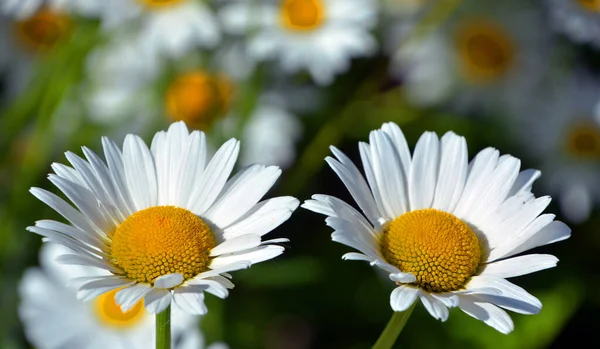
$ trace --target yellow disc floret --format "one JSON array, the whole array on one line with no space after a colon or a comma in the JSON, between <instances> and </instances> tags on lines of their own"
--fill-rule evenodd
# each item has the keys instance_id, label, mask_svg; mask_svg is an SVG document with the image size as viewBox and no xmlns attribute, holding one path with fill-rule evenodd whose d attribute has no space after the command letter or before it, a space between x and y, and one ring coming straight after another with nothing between
<instances>
[{"instance_id":1,"label":"yellow disc floret","mask_svg":"<svg viewBox=\"0 0 600 349\"><path fill-rule=\"evenodd\" d=\"M114 290L112 291L108 292L101 295L95 299L95 308L94 306L95 313L99 320L105 325L118 328L127 328L139 323L139 321L143 319L146 313L143 304L142 300L138 301L131 309L124 313L116 302L114 298L118 290Z\"/></svg>"},{"instance_id":2,"label":"yellow disc floret","mask_svg":"<svg viewBox=\"0 0 600 349\"><path fill-rule=\"evenodd\" d=\"M423 209L406 213L396 218L384 229L381 241L381 251L386 261L395 266L403 272L412 273L417 277L414 285L431 292L440 293L459 290L477 270L479 265L481 252L478 238L466 223L449 213L433 209Z\"/></svg>"},{"instance_id":3,"label":"yellow disc floret","mask_svg":"<svg viewBox=\"0 0 600 349\"><path fill-rule=\"evenodd\" d=\"M600 12L600 0L577 0L580 6L581 6L585 9L592 12Z\"/></svg>"},{"instance_id":4,"label":"yellow disc floret","mask_svg":"<svg viewBox=\"0 0 600 349\"><path fill-rule=\"evenodd\" d=\"M168 7L170 7L179 3L183 2L185 0L138 0L139 3L147 8L152 10L154 9L158 9Z\"/></svg>"},{"instance_id":5,"label":"yellow disc floret","mask_svg":"<svg viewBox=\"0 0 600 349\"><path fill-rule=\"evenodd\" d=\"M596 160L600 158L600 127L594 123L588 122L580 122L573 125L566 135L566 143L569 155L579 158L584 158L592 160Z\"/></svg>"},{"instance_id":6,"label":"yellow disc floret","mask_svg":"<svg viewBox=\"0 0 600 349\"><path fill-rule=\"evenodd\" d=\"M515 47L508 33L500 26L492 21L482 20L475 20L462 24L459 29L457 38L458 50L462 72L468 80L477 83L484 83L502 77L509 71L515 60Z\"/></svg>"},{"instance_id":7,"label":"yellow disc floret","mask_svg":"<svg viewBox=\"0 0 600 349\"><path fill-rule=\"evenodd\" d=\"M138 282L152 284L157 277L173 273L179 273L187 280L208 269L210 251L215 245L214 237L208 225L200 218L188 210L172 206L155 206L136 212L129 217L117 228L112 237L111 251L114 263L124 270L127 277Z\"/></svg>"},{"instance_id":8,"label":"yellow disc floret","mask_svg":"<svg viewBox=\"0 0 600 349\"><path fill-rule=\"evenodd\" d=\"M65 14L53 11L43 7L32 16L28 18L15 23L17 36L25 47L34 51L46 51L51 49L60 41L68 37L72 29L72 24L70 20Z\"/></svg>"},{"instance_id":9,"label":"yellow disc floret","mask_svg":"<svg viewBox=\"0 0 600 349\"><path fill-rule=\"evenodd\" d=\"M321 0L283 0L280 12L281 21L284 27L294 31L303 31L315 29L323 24L324 20L324 6Z\"/></svg>"}]
</instances>

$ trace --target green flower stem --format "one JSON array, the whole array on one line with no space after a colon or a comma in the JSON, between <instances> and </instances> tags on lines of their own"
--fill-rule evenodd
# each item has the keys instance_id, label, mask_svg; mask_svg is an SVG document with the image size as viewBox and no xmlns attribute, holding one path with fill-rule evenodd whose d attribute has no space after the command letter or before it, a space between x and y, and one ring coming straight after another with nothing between
<instances>
[{"instance_id":1,"label":"green flower stem","mask_svg":"<svg viewBox=\"0 0 600 349\"><path fill-rule=\"evenodd\" d=\"M157 314L156 315L156 349L171 349L171 320L170 322L171 309L170 304L165 310Z\"/></svg>"},{"instance_id":2,"label":"green flower stem","mask_svg":"<svg viewBox=\"0 0 600 349\"><path fill-rule=\"evenodd\" d=\"M391 318L376 343L374 344L373 349L390 349L394 344L400 333L403 329L409 318L417 302L414 302L412 306L403 312L394 312Z\"/></svg>"}]
</instances>

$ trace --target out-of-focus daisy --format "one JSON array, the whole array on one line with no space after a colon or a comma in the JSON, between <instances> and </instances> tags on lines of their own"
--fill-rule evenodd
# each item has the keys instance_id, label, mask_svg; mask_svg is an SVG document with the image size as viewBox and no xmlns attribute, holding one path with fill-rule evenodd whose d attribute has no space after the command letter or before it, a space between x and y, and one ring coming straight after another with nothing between
<instances>
[{"instance_id":1,"label":"out-of-focus daisy","mask_svg":"<svg viewBox=\"0 0 600 349\"><path fill-rule=\"evenodd\" d=\"M256 165L246 167L228 180L239 153L239 142L234 139L227 141L212 158L207 158L205 135L197 130L189 134L183 121L171 125L168 131L155 134L150 150L138 136L127 135L121 151L116 144L106 138L102 141L106 162L87 148L83 148L87 161L69 152L65 154L73 167L55 164L49 179L74 203L74 207L53 193L37 188L30 189L34 195L66 218L71 225L49 220L38 221L29 230L72 249L73 253L60 256L59 262L92 266L109 271L109 276L90 276L73 279L79 299L89 300L117 288L116 300L126 312L143 298L147 310L155 314L170 306L172 300L190 313L205 314L204 290L224 299L233 286L227 273L279 256L285 248L274 244L288 239L262 240L262 236L286 221L298 205L297 199L290 197L278 197L259 202L282 172L277 167Z\"/></svg>"},{"instance_id":2,"label":"out-of-focus daisy","mask_svg":"<svg viewBox=\"0 0 600 349\"><path fill-rule=\"evenodd\" d=\"M503 333L513 331L513 321L502 308L525 314L539 313L542 305L538 298L505 279L556 266L557 258L551 255L534 254L512 257L532 248L568 238L571 230L551 214L540 215L550 202L550 197L535 198L529 189L541 172L533 170L520 171L520 161L509 155L502 155L494 148L485 148L469 163L465 139L449 131L439 140L434 132L424 133L417 143L412 157L402 132L397 125L388 122L379 130L370 133L370 143L359 143L360 153L367 181L350 159L335 147L331 148L335 158L325 159L344 183L363 213L337 198L326 195L315 195L302 206L328 216L326 223L334 229L333 240L359 250L343 255L344 259L367 261L389 273L389 277L397 286L391 294L390 304L394 311L406 311L418 298L433 317L446 321L449 307L456 307Z\"/></svg>"},{"instance_id":3,"label":"out-of-focus daisy","mask_svg":"<svg viewBox=\"0 0 600 349\"><path fill-rule=\"evenodd\" d=\"M547 174L542 182L547 191L558 197L561 210L568 220L579 223L588 218L594 206L600 202L600 142L600 83L587 72L579 72L571 76L571 81L548 84L536 94L529 96L529 100L520 112L516 129L519 133L524 150L540 162L541 167Z\"/></svg>"},{"instance_id":4,"label":"out-of-focus daisy","mask_svg":"<svg viewBox=\"0 0 600 349\"><path fill-rule=\"evenodd\" d=\"M245 145L241 153L241 164L249 164L258 162L270 165L275 165L285 168L289 167L295 159L296 155L296 143L299 139L302 133L302 127L297 117L286 110L284 101L277 94L270 94L262 97L245 127L241 138Z\"/></svg>"},{"instance_id":5,"label":"out-of-focus daisy","mask_svg":"<svg viewBox=\"0 0 600 349\"><path fill-rule=\"evenodd\" d=\"M115 302L114 297L116 290L103 294L92 302L82 302L77 299L74 291L66 287L68 280L74 276L93 275L101 276L109 274L98 269L82 266L69 266L57 263L55 259L61 255L71 252L67 247L51 243L44 244L40 253L41 268L31 268L26 271L19 287L21 299L19 314L29 341L40 349L124 348L142 349L154 347L154 317L145 310L142 301L137 302L129 311L123 312ZM189 315L176 305L173 309L173 326L172 339L174 343L185 342L186 346L175 346L175 348L200 348L204 341L199 331L197 317Z\"/></svg>"},{"instance_id":6,"label":"out-of-focus daisy","mask_svg":"<svg viewBox=\"0 0 600 349\"><path fill-rule=\"evenodd\" d=\"M540 12L520 1L484 2L478 1L467 1L461 5L454 16L429 36L417 36L405 41L405 46L399 48L396 57L394 70L406 76L405 81L408 94L415 102L438 103L450 100L460 109L483 108L496 112L512 108L536 86L545 71L547 58L550 47L547 32L538 28L544 27Z\"/></svg>"},{"instance_id":7,"label":"out-of-focus daisy","mask_svg":"<svg viewBox=\"0 0 600 349\"><path fill-rule=\"evenodd\" d=\"M141 21L141 26L138 40L148 54L166 54L173 57L179 57L193 49L200 47L213 47L220 41L220 33L217 21L209 6L202 1L190 0L107 0L101 10L100 16L105 27L112 29L124 25L128 25L133 21Z\"/></svg>"},{"instance_id":8,"label":"out-of-focus daisy","mask_svg":"<svg viewBox=\"0 0 600 349\"><path fill-rule=\"evenodd\" d=\"M552 24L556 30L563 33L575 42L585 44L591 44L600 49L600 1L596 0L546 0L548 6Z\"/></svg>"},{"instance_id":9,"label":"out-of-focus daisy","mask_svg":"<svg viewBox=\"0 0 600 349\"><path fill-rule=\"evenodd\" d=\"M284 71L292 73L307 69L316 83L323 85L331 83L336 75L348 70L352 58L370 55L376 51L376 41L368 31L376 24L377 14L377 2L366 0L280 0L263 3L241 2L224 7L220 13L225 29L236 35L248 35L248 54L259 61L276 59Z\"/></svg>"}]
</instances>

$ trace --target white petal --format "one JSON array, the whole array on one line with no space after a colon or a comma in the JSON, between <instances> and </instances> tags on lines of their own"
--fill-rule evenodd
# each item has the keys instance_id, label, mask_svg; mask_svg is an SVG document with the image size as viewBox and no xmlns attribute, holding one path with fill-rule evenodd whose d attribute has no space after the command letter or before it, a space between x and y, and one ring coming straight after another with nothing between
<instances>
[{"instance_id":1,"label":"white petal","mask_svg":"<svg viewBox=\"0 0 600 349\"><path fill-rule=\"evenodd\" d=\"M403 133L396 123L389 122L382 125L382 129L391 139L402 164L403 172L406 174L408 174L410 170L411 160L411 156L409 148Z\"/></svg>"},{"instance_id":2,"label":"white petal","mask_svg":"<svg viewBox=\"0 0 600 349\"><path fill-rule=\"evenodd\" d=\"M231 139L220 147L205 169L201 177L196 182L188 203L186 207L198 215L202 215L210 206L218 196L230 175L239 154L239 142L235 139Z\"/></svg>"},{"instance_id":3,"label":"white petal","mask_svg":"<svg viewBox=\"0 0 600 349\"><path fill-rule=\"evenodd\" d=\"M419 294L419 289L413 287L399 286L392 291L390 298L390 303L393 310L397 312L401 312L406 310L414 303L416 299Z\"/></svg>"},{"instance_id":4,"label":"white petal","mask_svg":"<svg viewBox=\"0 0 600 349\"><path fill-rule=\"evenodd\" d=\"M155 314L159 313L166 309L170 304L172 299L172 295L170 290L160 289L152 289L144 298L145 306L148 312Z\"/></svg>"},{"instance_id":5,"label":"white petal","mask_svg":"<svg viewBox=\"0 0 600 349\"><path fill-rule=\"evenodd\" d=\"M466 286L466 290L472 290L477 291L477 297L511 310L519 312L534 314L539 312L542 307L542 303L535 297L530 294L522 288L506 280L501 278L482 276L474 276ZM492 289L501 293L494 292L494 294L486 294L484 289Z\"/></svg>"},{"instance_id":6,"label":"white petal","mask_svg":"<svg viewBox=\"0 0 600 349\"><path fill-rule=\"evenodd\" d=\"M211 268L218 268L241 262L247 262L254 264L274 258L280 255L285 251L284 247L275 245L268 245L266 246L259 246L252 249L229 255L222 255L213 259L211 263Z\"/></svg>"},{"instance_id":7,"label":"white petal","mask_svg":"<svg viewBox=\"0 0 600 349\"><path fill-rule=\"evenodd\" d=\"M486 148L479 152L470 163L466 183L461 197L454 212L454 215L462 219L476 207L479 205L479 197L486 189L489 177L496 167L500 153L495 148Z\"/></svg>"},{"instance_id":8,"label":"white petal","mask_svg":"<svg viewBox=\"0 0 600 349\"><path fill-rule=\"evenodd\" d=\"M126 312L129 310L143 298L146 294L152 290L150 285L138 283L134 285L118 291L115 296L116 303L120 304L122 312Z\"/></svg>"},{"instance_id":9,"label":"white petal","mask_svg":"<svg viewBox=\"0 0 600 349\"><path fill-rule=\"evenodd\" d=\"M125 216L131 215L135 209L134 205L126 180L125 171L123 163L122 155L116 144L104 136L102 142L104 152L109 171L118 196L117 200L121 202L121 207Z\"/></svg>"},{"instance_id":10,"label":"white petal","mask_svg":"<svg viewBox=\"0 0 600 349\"><path fill-rule=\"evenodd\" d=\"M363 177L358 169L348 157L336 148L332 146L330 148L337 160L328 157L325 160L342 181L359 207L370 221L375 224L380 215L377 211L373 196Z\"/></svg>"},{"instance_id":11,"label":"white petal","mask_svg":"<svg viewBox=\"0 0 600 349\"><path fill-rule=\"evenodd\" d=\"M127 185L131 194L136 210L142 210L148 207L156 205L158 200L158 193L156 173L154 161L151 152L140 137L131 134L126 136L123 148L123 158L124 168Z\"/></svg>"},{"instance_id":12,"label":"white petal","mask_svg":"<svg viewBox=\"0 0 600 349\"><path fill-rule=\"evenodd\" d=\"M541 175L541 171L532 169L526 169L528 170L521 171L518 175L514 182L512 187L508 194L509 197L524 192L530 192L534 181L537 180Z\"/></svg>"},{"instance_id":13,"label":"white petal","mask_svg":"<svg viewBox=\"0 0 600 349\"><path fill-rule=\"evenodd\" d=\"M461 296L459 306L462 311L471 316L483 322L504 334L510 333L514 329L514 325L510 317L506 312L492 304L487 303L475 302L467 296Z\"/></svg>"},{"instance_id":14,"label":"white petal","mask_svg":"<svg viewBox=\"0 0 600 349\"><path fill-rule=\"evenodd\" d=\"M440 166L434 198L432 207L448 212L453 212L462 194L466 179L468 166L468 155L466 141L464 137L458 136L452 132L448 132L441 138L441 145Z\"/></svg>"},{"instance_id":15,"label":"white petal","mask_svg":"<svg viewBox=\"0 0 600 349\"><path fill-rule=\"evenodd\" d=\"M212 294L222 299L226 298L229 293L228 289L220 282L215 280L207 279L195 279L188 281L187 286L183 288L180 292L186 293L198 291L202 290Z\"/></svg>"},{"instance_id":16,"label":"white petal","mask_svg":"<svg viewBox=\"0 0 600 349\"><path fill-rule=\"evenodd\" d=\"M421 292L420 299L424 306L433 318L443 321L446 321L449 315L448 308L439 300L427 294L428 293Z\"/></svg>"},{"instance_id":17,"label":"white petal","mask_svg":"<svg viewBox=\"0 0 600 349\"><path fill-rule=\"evenodd\" d=\"M211 250L210 256L218 256L223 254L232 253L239 251L256 247L261 244L261 238L259 235L251 234L246 234L230 239L226 240Z\"/></svg>"},{"instance_id":18,"label":"white petal","mask_svg":"<svg viewBox=\"0 0 600 349\"><path fill-rule=\"evenodd\" d=\"M229 239L244 234L256 234L261 236L268 233L280 225L288 219L299 204L298 200L292 197L276 197L258 203L243 216L238 219L238 221L223 229L225 239Z\"/></svg>"},{"instance_id":19,"label":"white petal","mask_svg":"<svg viewBox=\"0 0 600 349\"><path fill-rule=\"evenodd\" d=\"M558 258L552 255L540 254L531 254L494 262L486 265L480 275L485 276L504 278L508 278L528 274L557 266Z\"/></svg>"},{"instance_id":20,"label":"white petal","mask_svg":"<svg viewBox=\"0 0 600 349\"><path fill-rule=\"evenodd\" d=\"M266 167L261 165L252 165L242 170L227 182L220 196L208 211L204 215L217 225L223 227L229 225L251 209L267 192L273 185L280 175L282 170L275 166Z\"/></svg>"},{"instance_id":21,"label":"white petal","mask_svg":"<svg viewBox=\"0 0 600 349\"><path fill-rule=\"evenodd\" d=\"M412 283L416 281L416 277L413 273L409 273L397 272L399 273L394 273L389 275L389 278L393 281L403 283Z\"/></svg>"},{"instance_id":22,"label":"white petal","mask_svg":"<svg viewBox=\"0 0 600 349\"><path fill-rule=\"evenodd\" d=\"M106 277L102 279L96 279L92 281L85 283L78 288L77 294L77 298L84 301L88 301L102 294L118 288L124 287L135 284L129 280L120 278L110 277Z\"/></svg>"},{"instance_id":23,"label":"white petal","mask_svg":"<svg viewBox=\"0 0 600 349\"><path fill-rule=\"evenodd\" d=\"M182 274L178 273L170 273L172 274L162 275L158 277L154 280L154 287L158 289L169 289L179 285L183 282L184 278Z\"/></svg>"},{"instance_id":24,"label":"white petal","mask_svg":"<svg viewBox=\"0 0 600 349\"><path fill-rule=\"evenodd\" d=\"M343 255L342 258L344 260L356 260L363 261L372 262L372 258L368 256L361 253L351 252Z\"/></svg>"},{"instance_id":25,"label":"white petal","mask_svg":"<svg viewBox=\"0 0 600 349\"><path fill-rule=\"evenodd\" d=\"M411 210L416 210L431 207L436 187L436 182L438 178L439 164L439 141L437 135L432 132L425 132L420 138L415 148L409 179L409 188L410 206Z\"/></svg>"},{"instance_id":26,"label":"white petal","mask_svg":"<svg viewBox=\"0 0 600 349\"><path fill-rule=\"evenodd\" d=\"M189 288L184 286L176 289L174 294L173 299L176 304L187 312L193 315L202 315L207 314L208 310L204 302L204 296L203 292L195 292L185 293L186 289Z\"/></svg>"},{"instance_id":27,"label":"white petal","mask_svg":"<svg viewBox=\"0 0 600 349\"><path fill-rule=\"evenodd\" d=\"M493 250L489 257L492 261L492 257L501 258L511 256L530 249L564 240L570 237L571 233L571 229L565 224L559 221L554 221L541 228L541 229L532 223L522 234L508 241L508 243L500 248Z\"/></svg>"}]
</instances>

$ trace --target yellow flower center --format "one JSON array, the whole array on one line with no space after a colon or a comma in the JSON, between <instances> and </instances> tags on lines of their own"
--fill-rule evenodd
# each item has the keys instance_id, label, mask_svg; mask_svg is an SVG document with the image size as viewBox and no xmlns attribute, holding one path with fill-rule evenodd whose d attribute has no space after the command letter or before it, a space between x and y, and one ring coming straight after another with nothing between
<instances>
[{"instance_id":1,"label":"yellow flower center","mask_svg":"<svg viewBox=\"0 0 600 349\"><path fill-rule=\"evenodd\" d=\"M577 0L577 1L581 7L582 7L586 10L594 12L600 12L600 0Z\"/></svg>"},{"instance_id":2,"label":"yellow flower center","mask_svg":"<svg viewBox=\"0 0 600 349\"><path fill-rule=\"evenodd\" d=\"M442 293L460 289L477 270L480 262L481 251L478 239L474 233L467 224L451 214L434 209L423 209L406 213L396 218L384 229L381 241L381 251L386 261L402 271L414 274L416 278L414 285L431 292Z\"/></svg>"},{"instance_id":3,"label":"yellow flower center","mask_svg":"<svg viewBox=\"0 0 600 349\"><path fill-rule=\"evenodd\" d=\"M573 126L568 133L566 138L567 148L570 155L581 158L600 159L600 127L594 124L584 122L573 125Z\"/></svg>"},{"instance_id":4,"label":"yellow flower center","mask_svg":"<svg viewBox=\"0 0 600 349\"><path fill-rule=\"evenodd\" d=\"M138 0L138 2L148 9L152 10L163 9L180 3L186 0Z\"/></svg>"},{"instance_id":5,"label":"yellow flower center","mask_svg":"<svg viewBox=\"0 0 600 349\"><path fill-rule=\"evenodd\" d=\"M229 109L233 93L233 86L229 79L220 75L211 75L201 71L195 71L180 76L169 86L166 95L165 107L167 115L174 121L178 121L182 120L192 127L200 129L204 129L210 127L218 118L223 116Z\"/></svg>"},{"instance_id":6,"label":"yellow flower center","mask_svg":"<svg viewBox=\"0 0 600 349\"><path fill-rule=\"evenodd\" d=\"M143 319L146 314L142 300L138 301L129 311L123 312L120 307L116 302L114 298L118 290L114 290L103 294L96 298L94 308L96 316L100 319L101 322L108 326L119 328L129 328L139 323Z\"/></svg>"},{"instance_id":7,"label":"yellow flower center","mask_svg":"<svg viewBox=\"0 0 600 349\"><path fill-rule=\"evenodd\" d=\"M282 24L285 28L295 31L304 31L316 29L324 23L324 5L322 0L283 0L282 3L280 15Z\"/></svg>"},{"instance_id":8,"label":"yellow flower center","mask_svg":"<svg viewBox=\"0 0 600 349\"><path fill-rule=\"evenodd\" d=\"M458 29L457 41L460 63L462 72L468 80L477 83L484 83L498 78L506 74L514 62L515 58L515 49L512 41L508 34L499 26L491 22L483 21L473 21L463 25Z\"/></svg>"},{"instance_id":9,"label":"yellow flower center","mask_svg":"<svg viewBox=\"0 0 600 349\"><path fill-rule=\"evenodd\" d=\"M51 11L44 7L32 16L24 20L15 22L16 34L20 41L25 47L34 51L47 51L56 45L56 43L68 36L71 30L71 23L68 17L63 14Z\"/></svg>"},{"instance_id":10,"label":"yellow flower center","mask_svg":"<svg viewBox=\"0 0 600 349\"><path fill-rule=\"evenodd\" d=\"M200 218L188 210L172 206L155 206L134 213L118 226L112 237L112 251L113 262L123 269L128 278L139 282L152 284L157 277L173 273L183 274L185 281L208 269L210 251L215 245L214 237L208 225Z\"/></svg>"}]
</instances>

